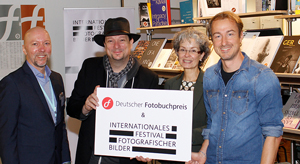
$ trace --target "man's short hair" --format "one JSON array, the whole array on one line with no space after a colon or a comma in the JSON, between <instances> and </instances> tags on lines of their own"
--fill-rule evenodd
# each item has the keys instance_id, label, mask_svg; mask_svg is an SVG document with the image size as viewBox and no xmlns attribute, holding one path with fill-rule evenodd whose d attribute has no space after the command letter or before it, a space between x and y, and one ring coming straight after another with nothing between
<instances>
[{"instance_id":1,"label":"man's short hair","mask_svg":"<svg viewBox=\"0 0 300 164\"><path fill-rule=\"evenodd\" d=\"M239 31L239 36L243 29L243 23L239 16L230 11L223 11L225 12L221 12L216 15L212 18L207 26L207 29L209 37L212 39L212 23L217 20L229 19L230 20L235 22L237 26Z\"/></svg>"}]
</instances>

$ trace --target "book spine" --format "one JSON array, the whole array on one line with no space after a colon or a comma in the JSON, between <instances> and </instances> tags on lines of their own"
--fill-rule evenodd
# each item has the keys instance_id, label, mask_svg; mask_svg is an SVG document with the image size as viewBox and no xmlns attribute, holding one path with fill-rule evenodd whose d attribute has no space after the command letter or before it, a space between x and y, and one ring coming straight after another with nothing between
<instances>
[{"instance_id":1,"label":"book spine","mask_svg":"<svg viewBox=\"0 0 300 164\"><path fill-rule=\"evenodd\" d=\"M268 7L268 0L262 0L262 11L267 11Z\"/></svg>"},{"instance_id":2,"label":"book spine","mask_svg":"<svg viewBox=\"0 0 300 164\"><path fill-rule=\"evenodd\" d=\"M262 11L262 0L256 0L256 12Z\"/></svg>"},{"instance_id":3,"label":"book spine","mask_svg":"<svg viewBox=\"0 0 300 164\"><path fill-rule=\"evenodd\" d=\"M300 14L300 0L294 0L296 1L295 4L295 14Z\"/></svg>"},{"instance_id":4,"label":"book spine","mask_svg":"<svg viewBox=\"0 0 300 164\"><path fill-rule=\"evenodd\" d=\"M149 17L150 25L152 28L152 15L151 8L151 4L149 1L147 4Z\"/></svg>"},{"instance_id":5,"label":"book spine","mask_svg":"<svg viewBox=\"0 0 300 164\"><path fill-rule=\"evenodd\" d=\"M167 12L168 25L171 25L171 19L172 21L171 16L171 9L170 0L166 0L166 2L167 6L166 4Z\"/></svg>"}]
</instances>

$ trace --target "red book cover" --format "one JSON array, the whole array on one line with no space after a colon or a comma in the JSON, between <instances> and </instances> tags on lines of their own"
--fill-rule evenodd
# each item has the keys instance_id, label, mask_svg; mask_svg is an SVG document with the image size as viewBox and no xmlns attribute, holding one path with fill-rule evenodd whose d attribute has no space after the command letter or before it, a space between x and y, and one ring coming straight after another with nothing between
<instances>
[{"instance_id":1,"label":"red book cover","mask_svg":"<svg viewBox=\"0 0 300 164\"><path fill-rule=\"evenodd\" d=\"M171 19L172 21L171 16L171 9L170 0L166 0L167 6L166 4L167 8L167 14L168 24L171 25Z\"/></svg>"}]
</instances>

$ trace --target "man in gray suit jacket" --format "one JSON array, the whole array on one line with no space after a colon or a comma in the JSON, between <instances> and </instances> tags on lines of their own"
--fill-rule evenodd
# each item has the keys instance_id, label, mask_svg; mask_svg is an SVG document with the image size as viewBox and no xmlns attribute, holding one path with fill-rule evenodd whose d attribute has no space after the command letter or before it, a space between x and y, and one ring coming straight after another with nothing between
<instances>
[{"instance_id":1,"label":"man in gray suit jacket","mask_svg":"<svg viewBox=\"0 0 300 164\"><path fill-rule=\"evenodd\" d=\"M63 82L60 74L50 70L46 64L51 55L51 42L49 34L44 28L38 27L34 27L26 32L24 39L23 51L26 56L26 60L22 67L11 73L0 81L0 155L3 164L55 164L70 163L70 153L65 126L64 117L65 99Z\"/></svg>"}]
</instances>

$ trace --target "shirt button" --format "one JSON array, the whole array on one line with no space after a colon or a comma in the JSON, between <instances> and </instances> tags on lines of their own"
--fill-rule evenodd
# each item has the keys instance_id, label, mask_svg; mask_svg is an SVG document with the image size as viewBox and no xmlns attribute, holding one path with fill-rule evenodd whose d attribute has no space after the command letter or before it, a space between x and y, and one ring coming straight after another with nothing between
<instances>
[{"instance_id":1,"label":"shirt button","mask_svg":"<svg viewBox=\"0 0 300 164\"><path fill-rule=\"evenodd\" d=\"M219 163L221 164L220 160Z\"/></svg>"},{"instance_id":2,"label":"shirt button","mask_svg":"<svg viewBox=\"0 0 300 164\"><path fill-rule=\"evenodd\" d=\"M223 95L226 97L227 97L227 94Z\"/></svg>"},{"instance_id":3,"label":"shirt button","mask_svg":"<svg viewBox=\"0 0 300 164\"><path fill-rule=\"evenodd\" d=\"M218 147L221 148L221 146Z\"/></svg>"},{"instance_id":4,"label":"shirt button","mask_svg":"<svg viewBox=\"0 0 300 164\"><path fill-rule=\"evenodd\" d=\"M225 114L225 112L222 113Z\"/></svg>"},{"instance_id":5,"label":"shirt button","mask_svg":"<svg viewBox=\"0 0 300 164\"><path fill-rule=\"evenodd\" d=\"M221 130L224 131L224 129Z\"/></svg>"}]
</instances>

